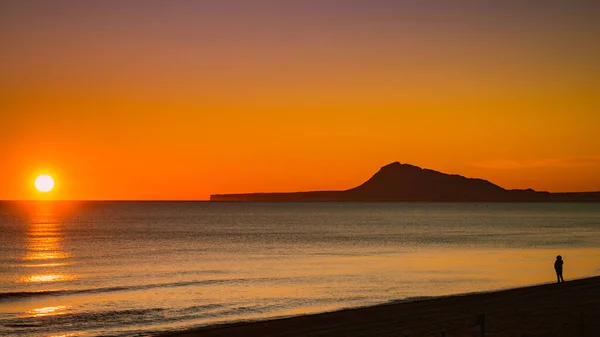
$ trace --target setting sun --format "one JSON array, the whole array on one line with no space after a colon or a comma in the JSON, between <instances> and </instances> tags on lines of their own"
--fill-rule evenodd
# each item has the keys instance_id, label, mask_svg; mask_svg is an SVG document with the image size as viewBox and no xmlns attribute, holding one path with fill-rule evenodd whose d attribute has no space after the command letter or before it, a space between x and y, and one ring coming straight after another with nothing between
<instances>
[{"instance_id":1,"label":"setting sun","mask_svg":"<svg viewBox=\"0 0 600 337\"><path fill-rule=\"evenodd\" d=\"M34 183L37 190L41 192L50 192L54 187L54 179L50 176L46 174L42 174L36 178L35 183Z\"/></svg>"}]
</instances>

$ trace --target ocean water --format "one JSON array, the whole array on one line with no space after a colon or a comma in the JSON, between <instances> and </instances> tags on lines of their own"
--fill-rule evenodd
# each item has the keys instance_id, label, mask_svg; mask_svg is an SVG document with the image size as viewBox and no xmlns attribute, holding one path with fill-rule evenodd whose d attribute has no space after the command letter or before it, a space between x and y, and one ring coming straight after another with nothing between
<instances>
[{"instance_id":1,"label":"ocean water","mask_svg":"<svg viewBox=\"0 0 600 337\"><path fill-rule=\"evenodd\" d=\"M555 256L560 253L565 259L565 280L600 274L600 204L343 203L77 202L0 202L0 336L143 336L212 324L305 314L414 298L490 290L555 281L553 266Z\"/></svg>"}]
</instances>

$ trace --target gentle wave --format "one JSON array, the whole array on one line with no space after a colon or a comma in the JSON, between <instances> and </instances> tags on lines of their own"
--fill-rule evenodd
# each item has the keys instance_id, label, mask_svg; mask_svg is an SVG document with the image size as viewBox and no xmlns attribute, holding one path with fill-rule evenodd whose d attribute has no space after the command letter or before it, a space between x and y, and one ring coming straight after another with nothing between
<instances>
[{"instance_id":1,"label":"gentle wave","mask_svg":"<svg viewBox=\"0 0 600 337\"><path fill-rule=\"evenodd\" d=\"M103 328L120 326L125 323L131 323L129 324L144 322L148 323L162 320L164 315L160 314L167 309L161 308L151 308L147 309L132 309L69 313L59 315L35 317L23 317L4 320L0 320L1 326L14 329L18 331L36 329L40 328L45 330L54 327L76 327L81 324L85 324L89 328L101 327Z\"/></svg>"},{"instance_id":2,"label":"gentle wave","mask_svg":"<svg viewBox=\"0 0 600 337\"><path fill-rule=\"evenodd\" d=\"M221 280L212 280L190 281L182 282L162 283L128 286L104 287L100 288L78 289L53 290L41 291L8 292L0 293L0 301L10 299L26 298L44 296L75 295L79 294L102 293L111 292L130 291L143 290L157 288L181 287L197 285L219 284L261 280L263 279L223 279Z\"/></svg>"}]
</instances>

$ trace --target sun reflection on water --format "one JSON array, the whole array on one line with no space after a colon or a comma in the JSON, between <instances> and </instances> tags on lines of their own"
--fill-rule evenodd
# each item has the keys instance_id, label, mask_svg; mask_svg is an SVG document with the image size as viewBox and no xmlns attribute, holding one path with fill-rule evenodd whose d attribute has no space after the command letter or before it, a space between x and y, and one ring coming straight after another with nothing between
<instances>
[{"instance_id":1,"label":"sun reflection on water","mask_svg":"<svg viewBox=\"0 0 600 337\"><path fill-rule=\"evenodd\" d=\"M21 282L32 283L50 282L65 281L73 280L75 278L74 277L70 275L60 274L34 274L36 275L31 275L21 278Z\"/></svg>"},{"instance_id":2,"label":"sun reflection on water","mask_svg":"<svg viewBox=\"0 0 600 337\"><path fill-rule=\"evenodd\" d=\"M59 315L66 314L66 311L69 307L65 305L61 305L57 306L53 306L38 308L33 309L26 312L27 317L39 317L55 315Z\"/></svg>"},{"instance_id":3,"label":"sun reflection on water","mask_svg":"<svg viewBox=\"0 0 600 337\"><path fill-rule=\"evenodd\" d=\"M30 269L38 268L33 274L23 276L19 278L19 282L28 283L38 283L68 281L75 279L74 275L69 275L55 268L63 267L69 265L70 254L64 251L62 246L64 239L64 226L53 212L52 204L44 204L39 207L34 209L27 227L26 248L27 251L21 260L20 266Z\"/></svg>"},{"instance_id":4,"label":"sun reflection on water","mask_svg":"<svg viewBox=\"0 0 600 337\"><path fill-rule=\"evenodd\" d=\"M39 260L53 260L64 259L68 258L68 254L64 253L65 252L49 251L35 251L33 252L28 252L24 258L23 259L24 261Z\"/></svg>"},{"instance_id":5,"label":"sun reflection on water","mask_svg":"<svg viewBox=\"0 0 600 337\"><path fill-rule=\"evenodd\" d=\"M35 268L39 268L56 267L69 265L71 263L65 262L57 262L53 263L49 263L29 264L24 264L21 266L26 267Z\"/></svg>"}]
</instances>

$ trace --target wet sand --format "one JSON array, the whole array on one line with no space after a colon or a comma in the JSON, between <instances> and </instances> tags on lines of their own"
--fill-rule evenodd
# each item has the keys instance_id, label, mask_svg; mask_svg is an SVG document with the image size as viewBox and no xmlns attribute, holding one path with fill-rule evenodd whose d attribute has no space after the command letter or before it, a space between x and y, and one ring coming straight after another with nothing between
<instances>
[{"instance_id":1,"label":"wet sand","mask_svg":"<svg viewBox=\"0 0 600 337\"><path fill-rule=\"evenodd\" d=\"M403 302L317 314L255 322L211 326L160 335L171 337L262 336L333 336L337 337L362 336L515 336L523 337L578 336L600 336L600 276L584 279L574 280L559 284L554 283L486 293L459 295L407 302Z\"/></svg>"}]
</instances>

